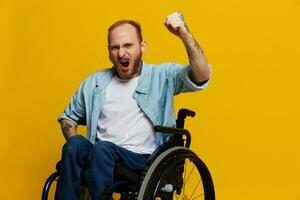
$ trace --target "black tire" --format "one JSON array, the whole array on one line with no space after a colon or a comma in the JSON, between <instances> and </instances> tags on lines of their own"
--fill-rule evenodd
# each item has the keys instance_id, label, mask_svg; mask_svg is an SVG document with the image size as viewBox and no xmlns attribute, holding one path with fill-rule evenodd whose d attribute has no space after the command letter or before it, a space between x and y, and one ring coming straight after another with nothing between
<instances>
[{"instance_id":1,"label":"black tire","mask_svg":"<svg viewBox=\"0 0 300 200\"><path fill-rule=\"evenodd\" d=\"M192 199L215 200L215 196L213 182L209 171L203 161L201 161L199 157L189 149L184 147L177 147L179 146L168 149L164 152L153 162L145 176L139 191L138 200L164 200L183 199L190 200ZM162 188L168 184L173 187L167 191L162 191ZM197 185L195 186L190 186L190 184ZM188 165L194 165L191 167ZM198 181L194 179L200 179Z\"/></svg>"}]
</instances>

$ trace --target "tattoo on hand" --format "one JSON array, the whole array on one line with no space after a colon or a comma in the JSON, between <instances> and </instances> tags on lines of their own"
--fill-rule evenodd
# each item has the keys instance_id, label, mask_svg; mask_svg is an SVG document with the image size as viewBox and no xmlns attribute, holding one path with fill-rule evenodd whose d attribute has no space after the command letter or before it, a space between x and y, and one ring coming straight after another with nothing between
<instances>
[{"instance_id":1,"label":"tattoo on hand","mask_svg":"<svg viewBox=\"0 0 300 200\"><path fill-rule=\"evenodd\" d=\"M69 124L64 124L62 127L63 133L66 138L67 138L71 135L71 131L69 130L73 127Z\"/></svg>"}]
</instances>

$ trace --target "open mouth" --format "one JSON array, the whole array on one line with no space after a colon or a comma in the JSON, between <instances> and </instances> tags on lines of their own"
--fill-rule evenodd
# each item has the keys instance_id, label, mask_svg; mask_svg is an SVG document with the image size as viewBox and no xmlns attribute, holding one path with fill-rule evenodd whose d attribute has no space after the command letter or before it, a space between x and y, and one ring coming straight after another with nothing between
<instances>
[{"instance_id":1,"label":"open mouth","mask_svg":"<svg viewBox=\"0 0 300 200\"><path fill-rule=\"evenodd\" d=\"M121 61L120 62L120 63L123 68L127 68L129 65L129 61L125 60Z\"/></svg>"}]
</instances>

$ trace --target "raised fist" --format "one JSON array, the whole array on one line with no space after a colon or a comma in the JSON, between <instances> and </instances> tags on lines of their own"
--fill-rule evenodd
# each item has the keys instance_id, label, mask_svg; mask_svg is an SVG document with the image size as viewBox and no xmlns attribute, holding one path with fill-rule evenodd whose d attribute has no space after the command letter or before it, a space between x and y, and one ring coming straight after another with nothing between
<instances>
[{"instance_id":1,"label":"raised fist","mask_svg":"<svg viewBox=\"0 0 300 200\"><path fill-rule=\"evenodd\" d=\"M172 33L177 36L181 38L187 34L188 33L189 33L188 29L184 21L183 15L179 12L174 12L166 17L165 25L171 33Z\"/></svg>"}]
</instances>

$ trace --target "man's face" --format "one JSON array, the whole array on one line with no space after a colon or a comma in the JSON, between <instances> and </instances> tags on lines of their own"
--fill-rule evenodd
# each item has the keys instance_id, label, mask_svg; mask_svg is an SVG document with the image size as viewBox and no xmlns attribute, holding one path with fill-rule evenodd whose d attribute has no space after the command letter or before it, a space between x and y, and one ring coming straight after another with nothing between
<instances>
[{"instance_id":1,"label":"man's face","mask_svg":"<svg viewBox=\"0 0 300 200\"><path fill-rule=\"evenodd\" d=\"M114 66L116 67L118 75L123 79L130 79L136 77L139 73L142 55L146 47L145 41L140 41L136 30L132 25L128 24L123 24L111 30L108 36L108 43L109 57Z\"/></svg>"}]
</instances>

